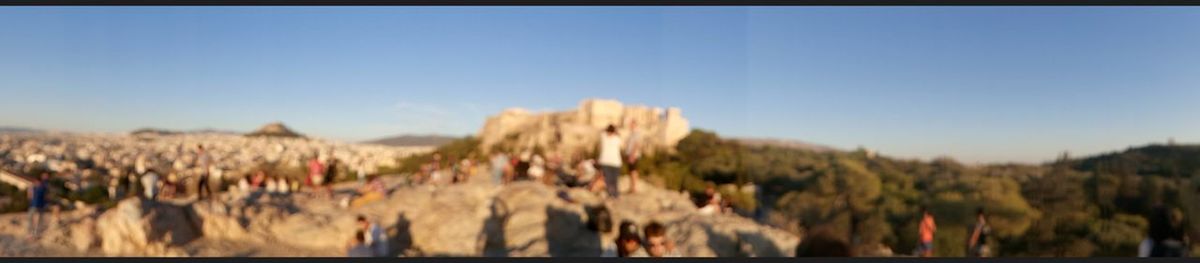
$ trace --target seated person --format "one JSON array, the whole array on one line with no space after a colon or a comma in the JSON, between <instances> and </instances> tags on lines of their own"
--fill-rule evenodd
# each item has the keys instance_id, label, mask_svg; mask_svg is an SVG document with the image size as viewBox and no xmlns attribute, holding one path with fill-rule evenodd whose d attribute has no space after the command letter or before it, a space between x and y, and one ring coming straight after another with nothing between
<instances>
[{"instance_id":1,"label":"seated person","mask_svg":"<svg viewBox=\"0 0 1200 263\"><path fill-rule=\"evenodd\" d=\"M374 253L365 243L365 233L360 230L355 233L354 237L347 246L347 257L373 257Z\"/></svg>"},{"instance_id":2,"label":"seated person","mask_svg":"<svg viewBox=\"0 0 1200 263\"><path fill-rule=\"evenodd\" d=\"M386 194L386 189L382 181L378 175L370 175L367 184L358 189L358 196L354 198L350 201L349 206L354 207L358 207L369 203L375 201L383 199Z\"/></svg>"},{"instance_id":3,"label":"seated person","mask_svg":"<svg viewBox=\"0 0 1200 263\"><path fill-rule=\"evenodd\" d=\"M641 240L639 236L636 224L630 221L626 220L620 224L618 231L618 236L614 241L615 248L608 248L603 250L601 257L646 257L647 255L644 250L641 249Z\"/></svg>"},{"instance_id":4,"label":"seated person","mask_svg":"<svg viewBox=\"0 0 1200 263\"><path fill-rule=\"evenodd\" d=\"M701 214L709 215L710 214L718 214L723 212L722 205L723 201L720 194L716 189L714 184L708 183L705 192L705 200L698 212Z\"/></svg>"}]
</instances>

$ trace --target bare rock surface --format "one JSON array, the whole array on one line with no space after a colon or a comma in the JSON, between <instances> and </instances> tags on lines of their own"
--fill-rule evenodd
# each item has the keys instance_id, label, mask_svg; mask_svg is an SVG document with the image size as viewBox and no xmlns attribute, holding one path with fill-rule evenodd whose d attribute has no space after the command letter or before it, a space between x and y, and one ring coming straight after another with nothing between
<instances>
[{"instance_id":1,"label":"bare rock surface","mask_svg":"<svg viewBox=\"0 0 1200 263\"><path fill-rule=\"evenodd\" d=\"M751 220L731 215L701 215L684 194L655 187L642 181L637 193L625 194L619 200L607 201L585 190L553 187L534 182L518 182L503 186L493 185L481 175L466 183L446 186L408 186L388 177L389 192L384 199L361 207L341 208L337 199L315 199L301 194L285 198L259 196L243 199L226 196L206 201L153 202L129 197L107 211L87 208L64 212L44 226L43 236L35 241L28 240L26 213L0 214L0 256L341 256L355 229L355 217L361 214L379 223L388 235L392 256L489 256L512 257L545 256L599 256L602 247L611 246L616 233L598 233L587 228L588 206L606 206L611 210L614 225L627 219L643 226L652 221L663 223L682 254L689 256L790 256L799 238L785 231L758 224ZM339 194L353 191L354 183L334 187ZM627 191L628 181L621 181L621 190Z\"/></svg>"}]
</instances>

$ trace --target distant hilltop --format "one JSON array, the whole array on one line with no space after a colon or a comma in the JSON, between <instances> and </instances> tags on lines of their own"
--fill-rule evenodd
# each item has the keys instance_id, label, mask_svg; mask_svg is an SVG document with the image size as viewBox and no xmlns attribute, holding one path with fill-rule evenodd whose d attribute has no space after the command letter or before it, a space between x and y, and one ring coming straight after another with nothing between
<instances>
[{"instance_id":1,"label":"distant hilltop","mask_svg":"<svg viewBox=\"0 0 1200 263\"><path fill-rule=\"evenodd\" d=\"M186 135L242 135L241 132L217 130L214 128L199 128L199 130L183 131L167 130L167 128L144 127L130 132L130 136L163 136ZM258 128L258 130L249 133L245 133L245 136L252 137L280 137L299 138L304 136L299 133L294 131L286 125L279 121L275 121Z\"/></svg>"},{"instance_id":2,"label":"distant hilltop","mask_svg":"<svg viewBox=\"0 0 1200 263\"><path fill-rule=\"evenodd\" d=\"M276 137L299 138L303 138L303 135L292 130L285 125L281 122L273 122L265 125L253 132L245 134L246 136L255 137Z\"/></svg>"},{"instance_id":3,"label":"distant hilltop","mask_svg":"<svg viewBox=\"0 0 1200 263\"><path fill-rule=\"evenodd\" d=\"M0 133L30 133L43 132L40 130L29 128L19 127L5 126L0 126Z\"/></svg>"},{"instance_id":4,"label":"distant hilltop","mask_svg":"<svg viewBox=\"0 0 1200 263\"><path fill-rule=\"evenodd\" d=\"M154 128L142 128L130 132L130 135L137 136L163 136L168 135L191 134L239 134L238 132L218 130L214 129L202 129L187 131L181 131L164 129Z\"/></svg>"},{"instance_id":5,"label":"distant hilltop","mask_svg":"<svg viewBox=\"0 0 1200 263\"><path fill-rule=\"evenodd\" d=\"M565 155L580 154L591 151L598 144L602 131L609 125L614 125L623 139L634 131L632 127L636 123L636 131L641 134L644 153L651 154L659 149L669 151L690 132L689 121L682 117L682 112L679 108L671 107L666 108L635 105L625 105L616 100L596 99L584 99L576 109L556 112L540 112L536 113L520 108L507 109L497 115L489 117L477 136L480 140L480 151L489 152L494 150L513 151L540 149Z\"/></svg>"}]
</instances>

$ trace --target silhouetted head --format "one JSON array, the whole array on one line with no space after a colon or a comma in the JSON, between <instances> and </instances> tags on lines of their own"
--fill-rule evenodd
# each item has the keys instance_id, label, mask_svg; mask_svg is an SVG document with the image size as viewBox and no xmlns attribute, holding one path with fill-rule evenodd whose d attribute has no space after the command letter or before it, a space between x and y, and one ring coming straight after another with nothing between
<instances>
[{"instance_id":1,"label":"silhouetted head","mask_svg":"<svg viewBox=\"0 0 1200 263\"><path fill-rule=\"evenodd\" d=\"M986 215L985 211L983 207L978 207L980 208L977 208L976 214L978 218L984 218Z\"/></svg>"},{"instance_id":2,"label":"silhouetted head","mask_svg":"<svg viewBox=\"0 0 1200 263\"><path fill-rule=\"evenodd\" d=\"M616 128L614 125L610 124L611 125L608 125L606 129L605 128L606 133L611 134L615 134L616 132Z\"/></svg>"},{"instance_id":3,"label":"silhouetted head","mask_svg":"<svg viewBox=\"0 0 1200 263\"><path fill-rule=\"evenodd\" d=\"M638 232L637 225L630 221L626 220L621 222L618 236L616 240L618 253L619 257L627 257L635 251L640 248L641 244Z\"/></svg>"},{"instance_id":4,"label":"silhouetted head","mask_svg":"<svg viewBox=\"0 0 1200 263\"><path fill-rule=\"evenodd\" d=\"M361 244L365 243L365 234L364 232L360 230L355 232L354 240L354 244Z\"/></svg>"},{"instance_id":5,"label":"silhouetted head","mask_svg":"<svg viewBox=\"0 0 1200 263\"><path fill-rule=\"evenodd\" d=\"M1183 240L1184 231L1182 223L1183 219L1182 212L1175 208L1161 205L1152 209L1148 222L1149 224L1149 237L1156 241L1160 241L1168 239L1172 239Z\"/></svg>"}]
</instances>

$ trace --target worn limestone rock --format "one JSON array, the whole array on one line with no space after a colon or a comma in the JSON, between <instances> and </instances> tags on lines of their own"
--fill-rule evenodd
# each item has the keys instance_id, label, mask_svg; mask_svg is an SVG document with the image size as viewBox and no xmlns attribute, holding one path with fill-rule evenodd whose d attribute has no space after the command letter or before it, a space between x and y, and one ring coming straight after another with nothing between
<instances>
[{"instance_id":1,"label":"worn limestone rock","mask_svg":"<svg viewBox=\"0 0 1200 263\"><path fill-rule=\"evenodd\" d=\"M623 104L616 100L588 99L582 101L576 109L558 112L543 112L535 113L521 108L511 108L489 118L477 135L481 142L480 146L482 151L491 151L494 145L508 146L510 151L531 149L539 147L566 157L588 153L598 144L601 132L610 124L616 126L620 135L624 138L632 132L631 126L635 121L642 138L644 152L651 154L657 150L671 150L691 129L679 108L662 108Z\"/></svg>"},{"instance_id":2,"label":"worn limestone rock","mask_svg":"<svg viewBox=\"0 0 1200 263\"><path fill-rule=\"evenodd\" d=\"M191 220L186 207L165 203L154 203L136 198L131 198L120 202L116 207L100 216L96 223L103 252L112 255L177 255L181 253L168 247L184 244L199 237L199 233Z\"/></svg>"},{"instance_id":3,"label":"worn limestone rock","mask_svg":"<svg viewBox=\"0 0 1200 263\"><path fill-rule=\"evenodd\" d=\"M658 188L640 181L637 193L623 194L621 199L607 203L598 196L585 190L547 186L537 182L519 182L497 187L480 175L464 184L444 186L409 186L386 180L393 189L381 201L355 208L340 208L332 200L296 195L287 200L222 198L210 201L151 202L131 197L104 211L80 210L64 213L58 224L47 228L42 241L32 245L14 241L0 252L4 255L199 256L344 256L344 246L356 229L354 217L363 215L379 223L388 235L391 255L416 256L563 257L598 256L603 247L611 246L617 232L599 233L588 229L586 207L608 205L614 224L628 219L643 227L653 220L667 226L669 236L683 255L700 257L717 256L790 256L800 239L788 232L758 224L752 220L732 215L701 215L685 194ZM0 215L0 243L9 242L4 238L23 234L25 214ZM347 191L355 186L351 183L335 186L335 191ZM621 180L618 188L628 191L628 180Z\"/></svg>"}]
</instances>

